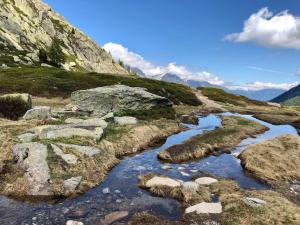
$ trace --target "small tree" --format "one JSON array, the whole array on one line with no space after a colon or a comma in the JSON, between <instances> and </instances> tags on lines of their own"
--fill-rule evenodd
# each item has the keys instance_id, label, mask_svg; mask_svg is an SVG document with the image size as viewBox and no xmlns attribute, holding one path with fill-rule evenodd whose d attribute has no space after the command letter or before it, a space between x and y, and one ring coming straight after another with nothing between
<instances>
[{"instance_id":1,"label":"small tree","mask_svg":"<svg viewBox=\"0 0 300 225\"><path fill-rule=\"evenodd\" d=\"M47 63L48 61L47 53L44 49L40 49L39 51L38 58L39 56L39 61L42 63Z\"/></svg>"},{"instance_id":2,"label":"small tree","mask_svg":"<svg viewBox=\"0 0 300 225\"><path fill-rule=\"evenodd\" d=\"M53 66L60 67L65 61L65 57L61 47L61 41L59 39L55 38L53 41L48 54L50 61L50 62Z\"/></svg>"}]
</instances>

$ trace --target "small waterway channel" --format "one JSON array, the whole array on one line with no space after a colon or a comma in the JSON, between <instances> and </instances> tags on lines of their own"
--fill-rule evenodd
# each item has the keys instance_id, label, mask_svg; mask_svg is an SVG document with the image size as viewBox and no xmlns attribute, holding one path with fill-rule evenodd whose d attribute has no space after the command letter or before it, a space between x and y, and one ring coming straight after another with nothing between
<instances>
[{"instance_id":1,"label":"small waterway channel","mask_svg":"<svg viewBox=\"0 0 300 225\"><path fill-rule=\"evenodd\" d=\"M223 154L219 156L210 156L204 159L183 164L167 164L171 168L167 170L162 169L163 163L157 160L157 154L161 151L175 144L179 144L189 138L205 131L214 130L221 125L221 120L218 115L211 115L199 118L200 122L198 126L187 125L190 129L174 135L170 136L162 146L144 152L136 155L126 157L110 172L102 183L81 196L74 199L69 199L56 204L44 203L36 204L16 201L5 197L0 197L0 224L11 225L40 224L51 225L56 225L65 224L67 220L72 219L84 222L85 225L90 225L101 224L100 221L104 216L112 212L121 210L128 211L132 215L138 212L147 210L160 215L168 219L180 219L184 210L178 202L172 199L168 199L151 196L147 191L140 189L137 185L139 175L152 172L163 174L175 179L179 179L185 181L189 180L200 173L205 173L220 177L232 179L239 183L242 188L263 189L267 187L244 173L239 160L230 154ZM264 140L285 134L290 134L298 136L297 132L291 125L284 125L276 126L256 119L248 115L244 115L225 113L224 115L236 115L256 121L268 127L270 130L254 138L249 138L241 142L234 150L234 152L241 152L247 145L260 142ZM109 189L109 193L103 193L103 188L107 192Z\"/></svg>"}]
</instances>

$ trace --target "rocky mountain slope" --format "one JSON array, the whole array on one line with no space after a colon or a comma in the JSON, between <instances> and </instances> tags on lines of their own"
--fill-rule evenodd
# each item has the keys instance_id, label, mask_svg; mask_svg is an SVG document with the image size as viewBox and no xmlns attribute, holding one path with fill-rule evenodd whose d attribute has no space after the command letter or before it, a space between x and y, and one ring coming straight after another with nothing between
<instances>
[{"instance_id":1,"label":"rocky mountain slope","mask_svg":"<svg viewBox=\"0 0 300 225\"><path fill-rule=\"evenodd\" d=\"M47 51L55 38L59 39L61 43L61 47L65 56L65 62L63 67L68 70L83 70L101 73L128 74L127 70L117 63L114 62L110 54L100 47L92 40L76 28L69 23L61 16L55 12L46 4L39 0L0 0L0 66L33 65L39 64L39 51L43 50Z\"/></svg>"}]
</instances>

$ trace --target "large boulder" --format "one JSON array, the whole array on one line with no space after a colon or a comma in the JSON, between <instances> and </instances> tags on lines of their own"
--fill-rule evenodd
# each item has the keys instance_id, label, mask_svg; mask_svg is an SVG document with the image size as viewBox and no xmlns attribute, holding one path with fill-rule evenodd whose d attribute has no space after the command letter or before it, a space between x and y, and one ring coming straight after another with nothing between
<instances>
[{"instance_id":1,"label":"large boulder","mask_svg":"<svg viewBox=\"0 0 300 225\"><path fill-rule=\"evenodd\" d=\"M150 93L144 88L136 87L132 87L121 85L115 85L111 86L108 86L85 90L80 90L72 93L71 98L71 103L75 106L81 111L89 112L94 115L103 116L111 112L123 112L129 110L146 110L154 108L165 107L172 106L172 102L166 98Z\"/></svg>"}]
</instances>

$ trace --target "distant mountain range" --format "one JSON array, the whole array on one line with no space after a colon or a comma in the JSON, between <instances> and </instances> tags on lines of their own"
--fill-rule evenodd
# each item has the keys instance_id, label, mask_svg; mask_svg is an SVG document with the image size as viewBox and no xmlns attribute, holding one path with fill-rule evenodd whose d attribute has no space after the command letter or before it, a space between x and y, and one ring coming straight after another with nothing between
<instances>
[{"instance_id":1,"label":"distant mountain range","mask_svg":"<svg viewBox=\"0 0 300 225\"><path fill-rule=\"evenodd\" d=\"M233 90L219 85L215 85L205 81L192 80L192 79L188 80L184 80L177 75L175 74L168 73L164 75L156 78L165 81L181 84L186 85L192 87L210 87L219 88L225 90L225 91L233 94L240 95L247 97L251 99L263 101L268 101L284 93L286 91L282 89L272 89L272 88L257 90Z\"/></svg>"},{"instance_id":2,"label":"distant mountain range","mask_svg":"<svg viewBox=\"0 0 300 225\"><path fill-rule=\"evenodd\" d=\"M296 105L300 106L300 85L297 86L283 93L277 97L272 100L272 102L280 103L286 105Z\"/></svg>"}]
</instances>

